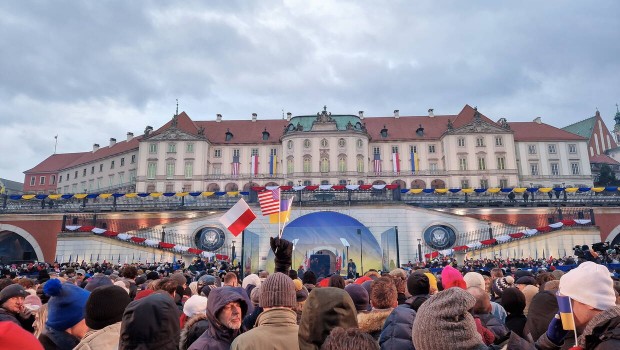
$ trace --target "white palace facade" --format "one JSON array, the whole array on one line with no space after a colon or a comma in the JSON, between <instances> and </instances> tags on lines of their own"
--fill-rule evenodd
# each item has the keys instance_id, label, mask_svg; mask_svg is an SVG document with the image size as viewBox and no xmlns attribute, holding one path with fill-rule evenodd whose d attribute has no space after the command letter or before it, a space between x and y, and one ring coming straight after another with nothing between
<instances>
[{"instance_id":1,"label":"white palace facade","mask_svg":"<svg viewBox=\"0 0 620 350\"><path fill-rule=\"evenodd\" d=\"M26 172L25 183L40 184L38 170L55 175L48 192L66 193L137 192L246 191L253 186L297 185L400 184L401 188L456 188L593 186L586 138L541 122L540 118L530 122L510 122L503 118L495 122L467 104L457 115L434 115L433 110L422 116L400 116L397 109L392 116L366 117L362 111L355 115L333 115L325 108L314 115L293 116L290 112L285 119L259 119L255 113L248 120L226 120L220 115L208 121L193 120L184 112L177 114L164 125L156 129L147 126L143 135L138 136L128 133L125 140L118 142L113 138L105 148L95 144L91 151L65 155L61 166L54 168L53 156Z\"/></svg>"}]
</instances>

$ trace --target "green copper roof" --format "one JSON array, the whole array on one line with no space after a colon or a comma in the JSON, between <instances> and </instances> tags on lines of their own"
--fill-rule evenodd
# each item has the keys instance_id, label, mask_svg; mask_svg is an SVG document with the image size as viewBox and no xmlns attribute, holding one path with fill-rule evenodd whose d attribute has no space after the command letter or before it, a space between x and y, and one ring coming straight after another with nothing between
<instances>
[{"instance_id":1,"label":"green copper roof","mask_svg":"<svg viewBox=\"0 0 620 350\"><path fill-rule=\"evenodd\" d=\"M592 117L576 123L562 128L564 130L583 137L589 140L592 134L595 123L596 117Z\"/></svg>"},{"instance_id":2,"label":"green copper roof","mask_svg":"<svg viewBox=\"0 0 620 350\"><path fill-rule=\"evenodd\" d=\"M339 130L346 130L349 121L353 126L355 128L356 123L363 124L358 116L352 115L331 115L332 120L336 122L337 128ZM307 116L296 116L291 119L290 123L295 127L299 124L303 127L303 131L311 131L312 125L317 119L317 115L311 115Z\"/></svg>"}]
</instances>

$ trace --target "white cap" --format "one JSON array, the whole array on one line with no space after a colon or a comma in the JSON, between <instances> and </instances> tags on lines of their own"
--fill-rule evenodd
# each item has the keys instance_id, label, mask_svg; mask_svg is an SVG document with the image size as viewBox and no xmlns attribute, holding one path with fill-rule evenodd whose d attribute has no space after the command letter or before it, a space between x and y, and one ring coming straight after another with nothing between
<instances>
[{"instance_id":1,"label":"white cap","mask_svg":"<svg viewBox=\"0 0 620 350\"><path fill-rule=\"evenodd\" d=\"M191 317L195 315L200 314L206 315L207 301L208 300L206 297L198 295L192 295L185 303L183 309L184 314L188 317Z\"/></svg>"},{"instance_id":2,"label":"white cap","mask_svg":"<svg viewBox=\"0 0 620 350\"><path fill-rule=\"evenodd\" d=\"M563 275L560 280L559 287L559 292L561 295L568 296L575 300L599 310L605 311L615 306L616 298L613 286L613 281L610 276L608 269L604 266L591 262L584 262L574 269Z\"/></svg>"}]
</instances>

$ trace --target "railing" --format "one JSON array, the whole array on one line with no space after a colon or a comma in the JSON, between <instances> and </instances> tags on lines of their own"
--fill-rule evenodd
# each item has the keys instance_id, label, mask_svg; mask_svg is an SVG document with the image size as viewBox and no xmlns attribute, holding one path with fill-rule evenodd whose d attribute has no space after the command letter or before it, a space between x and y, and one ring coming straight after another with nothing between
<instances>
[{"instance_id":1,"label":"railing","mask_svg":"<svg viewBox=\"0 0 620 350\"><path fill-rule=\"evenodd\" d=\"M541 193L530 194L527 199L520 197L510 199L506 193L474 193L470 194L456 193L418 193L403 193L399 190L384 190L348 190L282 191L282 198L294 198L294 206L319 206L362 205L370 203L401 204L430 208L443 207L544 207L555 208L589 206L620 206L620 193L603 192L599 193L562 193L553 191L553 196ZM0 195L0 213L62 213L136 211L220 210L232 207L242 197L249 203L257 203L256 193L251 191L248 195L229 196L228 194L211 196L157 197L111 198L40 200L9 200L7 195Z\"/></svg>"}]
</instances>

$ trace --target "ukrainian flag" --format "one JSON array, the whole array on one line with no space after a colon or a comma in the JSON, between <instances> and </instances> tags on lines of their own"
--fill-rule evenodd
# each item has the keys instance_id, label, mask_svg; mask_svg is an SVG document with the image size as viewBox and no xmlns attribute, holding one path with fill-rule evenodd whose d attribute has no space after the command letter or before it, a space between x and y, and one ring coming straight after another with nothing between
<instances>
[{"instance_id":1,"label":"ukrainian flag","mask_svg":"<svg viewBox=\"0 0 620 350\"><path fill-rule=\"evenodd\" d=\"M573 316L571 300L570 297L557 294L556 297L558 302L560 318L561 318L562 324L564 330L575 330L574 316Z\"/></svg>"},{"instance_id":2,"label":"ukrainian flag","mask_svg":"<svg viewBox=\"0 0 620 350\"><path fill-rule=\"evenodd\" d=\"M269 214L269 223L274 224L281 223L285 223L289 221L290 217L291 209L292 207L293 197L289 198L291 199L280 200L280 213Z\"/></svg>"}]
</instances>

